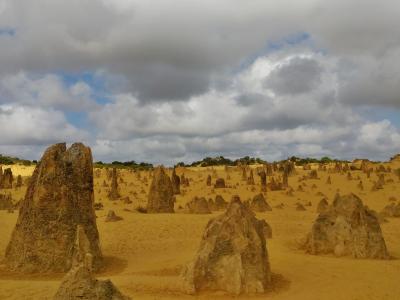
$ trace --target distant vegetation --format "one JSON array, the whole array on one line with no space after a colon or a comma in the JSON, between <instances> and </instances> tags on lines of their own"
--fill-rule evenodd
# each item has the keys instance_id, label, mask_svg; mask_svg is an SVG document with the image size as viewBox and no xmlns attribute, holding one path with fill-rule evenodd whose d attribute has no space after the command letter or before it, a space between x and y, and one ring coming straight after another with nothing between
<instances>
[{"instance_id":1,"label":"distant vegetation","mask_svg":"<svg viewBox=\"0 0 400 300\"><path fill-rule=\"evenodd\" d=\"M261 159L247 156L234 160L229 159L222 156L218 156L213 158L211 157L207 157L202 160L198 161L194 161L194 162L190 164L185 164L184 162L180 162L175 166L188 167L194 167L196 166L205 167L221 165L230 166L245 165L263 164L267 162ZM303 165L311 163L323 163L323 164L335 162L340 161L340 160L333 159L328 157L323 157L320 159L312 158L306 157L308 158L302 158L294 156L287 159L295 163L297 165Z\"/></svg>"},{"instance_id":2,"label":"distant vegetation","mask_svg":"<svg viewBox=\"0 0 400 300\"><path fill-rule=\"evenodd\" d=\"M14 157L6 156L0 154L0 164L5 165L21 164L27 166L29 166L33 164L36 164L37 162L36 160L30 161L31 160L26 160Z\"/></svg>"},{"instance_id":3,"label":"distant vegetation","mask_svg":"<svg viewBox=\"0 0 400 300\"><path fill-rule=\"evenodd\" d=\"M152 169L153 168L153 164L143 162L137 163L134 161L121 162L119 161L114 161L111 163L104 163L101 161L99 161L94 163L95 167L100 168L126 168L137 169L141 170Z\"/></svg>"},{"instance_id":4,"label":"distant vegetation","mask_svg":"<svg viewBox=\"0 0 400 300\"><path fill-rule=\"evenodd\" d=\"M340 160L334 159L327 157L322 157L321 159L309 158L310 157L305 158L301 158L294 156L293 156L289 158L290 161L295 162L296 165L303 165L311 163L320 163L325 164L335 162L346 162Z\"/></svg>"},{"instance_id":5,"label":"distant vegetation","mask_svg":"<svg viewBox=\"0 0 400 300\"><path fill-rule=\"evenodd\" d=\"M197 166L204 167L221 165L230 166L235 166L240 164L244 165L261 164L266 162L259 158L254 158L247 156L234 160L229 159L222 156L217 156L219 157L210 158L212 157L207 157L200 161L196 161L190 164L186 164L183 162L178 163L176 166L189 167L193 167Z\"/></svg>"}]
</instances>

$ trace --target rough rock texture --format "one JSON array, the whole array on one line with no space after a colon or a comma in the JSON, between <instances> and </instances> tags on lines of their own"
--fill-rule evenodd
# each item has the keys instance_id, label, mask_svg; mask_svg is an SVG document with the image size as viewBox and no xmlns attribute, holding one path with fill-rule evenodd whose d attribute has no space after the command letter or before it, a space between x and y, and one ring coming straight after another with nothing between
<instances>
[{"instance_id":1,"label":"rough rock texture","mask_svg":"<svg viewBox=\"0 0 400 300\"><path fill-rule=\"evenodd\" d=\"M102 259L99 243L99 236L96 223L96 218L93 206L94 199L93 192L93 170L91 149L79 143L74 144L67 150L65 143L53 145L46 150L40 162L36 167L27 190L24 200L21 202L19 216L5 254L5 263L11 269L23 272L67 272L71 267L72 257L74 250L74 241L76 237L76 228L79 224L83 226L85 232L89 239L95 270L100 266Z\"/></svg>"},{"instance_id":2,"label":"rough rock texture","mask_svg":"<svg viewBox=\"0 0 400 300\"><path fill-rule=\"evenodd\" d=\"M173 169L172 176L171 175L171 180L173 188L173 192L175 196L176 195L180 194L180 178L181 177L177 176L176 171L177 170Z\"/></svg>"},{"instance_id":3,"label":"rough rock texture","mask_svg":"<svg viewBox=\"0 0 400 300\"><path fill-rule=\"evenodd\" d=\"M271 274L264 231L264 222L257 219L252 211L245 205L241 203L239 197L234 197L225 213L209 221L205 230L199 249L193 262L187 266L183 273L186 292L193 294L203 290L225 291L232 294L253 293L263 293L271 283Z\"/></svg>"},{"instance_id":4,"label":"rough rock texture","mask_svg":"<svg viewBox=\"0 0 400 300\"><path fill-rule=\"evenodd\" d=\"M96 279L95 278L92 273L93 263L93 256L90 250L90 244L89 240L85 234L83 228L78 226L77 230L75 246L76 251L74 255L74 265L62 280L61 284L54 297L53 300L72 300L76 299L85 300L127 300L131 299L120 293L110 280L101 281Z\"/></svg>"},{"instance_id":5,"label":"rough rock texture","mask_svg":"<svg viewBox=\"0 0 400 300\"><path fill-rule=\"evenodd\" d=\"M11 168L6 168L3 173L1 177L0 188L6 189L10 189L13 187L13 183L14 179L13 174Z\"/></svg>"},{"instance_id":6,"label":"rough rock texture","mask_svg":"<svg viewBox=\"0 0 400 300\"><path fill-rule=\"evenodd\" d=\"M268 203L266 201L263 194L261 193L256 195L255 195L252 200L250 206L253 211L258 212L272 211L272 209Z\"/></svg>"},{"instance_id":7,"label":"rough rock texture","mask_svg":"<svg viewBox=\"0 0 400 300\"><path fill-rule=\"evenodd\" d=\"M109 199L112 200L116 200L121 197L118 191L118 176L116 168L113 168L111 174L111 188L108 194Z\"/></svg>"},{"instance_id":8,"label":"rough rock texture","mask_svg":"<svg viewBox=\"0 0 400 300\"><path fill-rule=\"evenodd\" d=\"M148 196L147 211L149 213L174 213L174 196L172 183L169 177L162 166L155 169L154 174L150 188Z\"/></svg>"},{"instance_id":9,"label":"rough rock texture","mask_svg":"<svg viewBox=\"0 0 400 300\"><path fill-rule=\"evenodd\" d=\"M216 182L214 186L214 188L225 188L225 180L222 178L218 178L217 177Z\"/></svg>"},{"instance_id":10,"label":"rough rock texture","mask_svg":"<svg viewBox=\"0 0 400 300\"><path fill-rule=\"evenodd\" d=\"M371 211L363 205L362 200L354 194L343 196L337 195L333 203L326 212L320 214L314 223L311 232L308 236L305 246L307 252L313 254L324 254L333 253L337 256L351 256L355 258L364 258L385 259L389 258L385 243L376 214Z\"/></svg>"},{"instance_id":11,"label":"rough rock texture","mask_svg":"<svg viewBox=\"0 0 400 300\"><path fill-rule=\"evenodd\" d=\"M87 268L85 265L79 265L72 268L63 279L59 288L53 300L72 300L76 299L83 300L128 300L129 298L121 294L119 291L110 280L97 280Z\"/></svg>"},{"instance_id":12,"label":"rough rock texture","mask_svg":"<svg viewBox=\"0 0 400 300\"><path fill-rule=\"evenodd\" d=\"M12 210L13 208L12 198L11 195L6 195L0 194L0 210Z\"/></svg>"},{"instance_id":13,"label":"rough rock texture","mask_svg":"<svg viewBox=\"0 0 400 300\"><path fill-rule=\"evenodd\" d=\"M188 203L187 204L187 211L188 213L197 214L210 214L211 212L209 205L207 201L204 197L195 197Z\"/></svg>"}]
</instances>

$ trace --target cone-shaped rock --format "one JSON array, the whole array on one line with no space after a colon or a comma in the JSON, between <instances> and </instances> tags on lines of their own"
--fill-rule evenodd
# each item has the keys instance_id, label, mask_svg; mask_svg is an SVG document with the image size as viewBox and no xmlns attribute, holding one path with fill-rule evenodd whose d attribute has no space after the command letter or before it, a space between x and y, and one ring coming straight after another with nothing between
<instances>
[{"instance_id":1,"label":"cone-shaped rock","mask_svg":"<svg viewBox=\"0 0 400 300\"><path fill-rule=\"evenodd\" d=\"M332 253L338 256L351 256L355 258L365 258L386 259L389 257L379 223L375 213L374 213L364 206L361 199L353 194L343 196L337 195L333 203L326 212L321 213L314 223L306 243L306 252L313 254L325 254Z\"/></svg>"},{"instance_id":2,"label":"cone-shaped rock","mask_svg":"<svg viewBox=\"0 0 400 300\"><path fill-rule=\"evenodd\" d=\"M158 167L155 171L150 188L148 197L147 210L148 213L174 213L174 196L172 183L169 177L166 173L164 167Z\"/></svg>"},{"instance_id":3,"label":"cone-shaped rock","mask_svg":"<svg viewBox=\"0 0 400 300\"><path fill-rule=\"evenodd\" d=\"M227 203L221 195L216 195L215 200L215 205L217 210L221 210L226 208L228 203Z\"/></svg>"},{"instance_id":4,"label":"cone-shaped rock","mask_svg":"<svg viewBox=\"0 0 400 300\"><path fill-rule=\"evenodd\" d=\"M271 211L272 209L268 203L267 203L263 194L261 193L253 197L252 201L251 202L251 209L256 212L260 212Z\"/></svg>"},{"instance_id":5,"label":"cone-shaped rock","mask_svg":"<svg viewBox=\"0 0 400 300\"><path fill-rule=\"evenodd\" d=\"M271 282L271 274L264 230L264 222L257 219L252 211L245 205L241 203L239 198L234 196L234 199L230 204L225 213L209 221L205 230L199 249L193 262L187 266L183 273L185 288L188 293L194 293L204 290L219 290L234 294L249 293L263 293Z\"/></svg>"},{"instance_id":6,"label":"cone-shaped rock","mask_svg":"<svg viewBox=\"0 0 400 300\"><path fill-rule=\"evenodd\" d=\"M209 205L209 204L205 198L203 197L194 197L187 205L187 207L188 213L197 214L210 214L211 212Z\"/></svg>"},{"instance_id":7,"label":"cone-shaped rock","mask_svg":"<svg viewBox=\"0 0 400 300\"><path fill-rule=\"evenodd\" d=\"M65 142L49 147L36 167L28 187L25 197L20 206L20 213L9 243L6 249L5 260L6 265L11 269L23 272L64 272L71 269L77 225L82 225L89 240L95 270L99 267L102 257L99 244L99 237L93 205L94 200L93 191L93 170L91 149L79 143L74 144L67 150Z\"/></svg>"},{"instance_id":8,"label":"cone-shaped rock","mask_svg":"<svg viewBox=\"0 0 400 300\"><path fill-rule=\"evenodd\" d=\"M326 211L328 209L329 205L329 204L326 198L322 198L318 204L317 209L317 213L321 213Z\"/></svg>"}]
</instances>

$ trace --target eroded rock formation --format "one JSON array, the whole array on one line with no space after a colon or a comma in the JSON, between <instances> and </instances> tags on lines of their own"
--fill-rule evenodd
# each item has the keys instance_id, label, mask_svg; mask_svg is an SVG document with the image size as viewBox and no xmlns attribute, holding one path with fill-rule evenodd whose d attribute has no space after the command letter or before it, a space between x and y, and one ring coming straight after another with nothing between
<instances>
[{"instance_id":1,"label":"eroded rock formation","mask_svg":"<svg viewBox=\"0 0 400 300\"><path fill-rule=\"evenodd\" d=\"M204 232L200 247L193 262L187 266L183 273L186 292L193 294L199 291L206 290L216 290L225 291L232 294L253 293L264 293L271 282L271 274L266 243L264 228L264 222L257 219L252 211L240 201L239 197L234 196L226 212L214 219L210 220Z\"/></svg>"},{"instance_id":2,"label":"eroded rock formation","mask_svg":"<svg viewBox=\"0 0 400 300\"><path fill-rule=\"evenodd\" d=\"M169 177L166 173L164 167L160 166L155 169L154 174L150 188L148 197L147 210L148 213L174 213L174 196L172 183Z\"/></svg>"},{"instance_id":3,"label":"eroded rock formation","mask_svg":"<svg viewBox=\"0 0 400 300\"><path fill-rule=\"evenodd\" d=\"M338 256L351 256L355 258L363 258L386 259L389 257L386 246L376 214L364 206L361 199L354 194L343 196L337 195L332 205L324 212L320 214L314 223L311 232L308 236L305 246L307 252L311 254L325 254L332 253Z\"/></svg>"},{"instance_id":4,"label":"eroded rock formation","mask_svg":"<svg viewBox=\"0 0 400 300\"><path fill-rule=\"evenodd\" d=\"M67 150L65 142L49 147L36 167L24 198L20 206L20 213L9 243L6 249L5 262L10 269L22 272L67 272L71 267L77 226L81 225L90 242L90 248L93 258L93 266L96 270L100 266L102 259L99 243L99 237L93 205L94 200L93 191L93 170L91 149L79 143L74 144Z\"/></svg>"}]
</instances>

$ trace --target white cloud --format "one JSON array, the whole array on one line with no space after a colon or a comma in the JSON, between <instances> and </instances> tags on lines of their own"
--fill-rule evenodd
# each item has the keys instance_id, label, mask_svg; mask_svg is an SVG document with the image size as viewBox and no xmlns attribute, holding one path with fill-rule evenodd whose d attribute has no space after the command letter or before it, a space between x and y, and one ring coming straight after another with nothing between
<instances>
[{"instance_id":1,"label":"white cloud","mask_svg":"<svg viewBox=\"0 0 400 300\"><path fill-rule=\"evenodd\" d=\"M37 108L22 106L0 105L0 145L40 145L49 144L62 141L81 140L88 139L87 132L78 129L67 122L62 112L49 109Z\"/></svg>"},{"instance_id":2,"label":"white cloud","mask_svg":"<svg viewBox=\"0 0 400 300\"><path fill-rule=\"evenodd\" d=\"M97 103L91 98L92 90L86 83L80 81L68 87L59 76L53 74L49 74L42 76L30 76L23 72L18 73L0 78L0 103L18 103L35 107L48 107L57 109L77 111L82 111L95 108Z\"/></svg>"}]
</instances>

